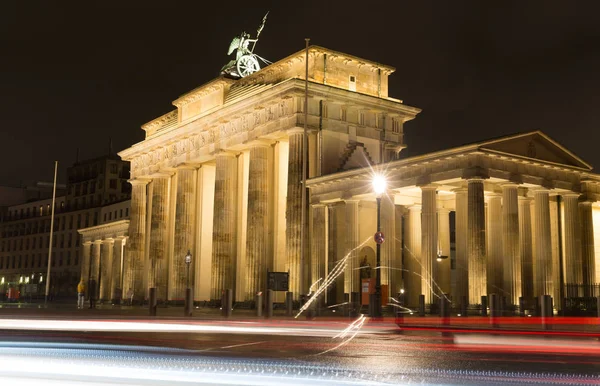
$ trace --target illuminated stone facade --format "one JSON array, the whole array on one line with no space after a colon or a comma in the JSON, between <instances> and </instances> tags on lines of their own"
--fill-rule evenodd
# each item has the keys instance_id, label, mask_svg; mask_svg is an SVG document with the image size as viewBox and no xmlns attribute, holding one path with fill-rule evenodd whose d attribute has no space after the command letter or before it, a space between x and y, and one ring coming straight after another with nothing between
<instances>
[{"instance_id":1,"label":"illuminated stone facade","mask_svg":"<svg viewBox=\"0 0 600 386\"><path fill-rule=\"evenodd\" d=\"M563 258L566 277L584 284L597 281L595 239L596 203L600 196L600 178L591 172L591 167L539 131L406 159L398 157L404 146L404 123L415 118L420 110L388 96L388 78L394 68L319 47L309 48L307 240L304 257L300 254L305 52L298 52L240 80L220 77L174 100L176 109L144 125L146 139L119 154L131 163L132 196L129 235L123 265L123 291L133 290L136 299L146 298L150 285L158 287L159 300L180 301L189 279L196 301L219 300L223 290L233 288L235 301L251 301L255 293L265 290L266 271L290 271L290 288L295 298L319 287L312 283L330 283L322 301L333 305L361 291L361 269L365 263L375 268L376 205L371 186L373 168L382 170L390 183L382 202L382 231L387 236L381 252L381 278L389 296L405 289L408 305L416 305L419 293L425 295L426 303L434 303L441 293L448 293L456 304L465 296L470 304L479 304L482 295L494 292L506 295L508 303L517 304L520 296L559 295L558 261ZM188 249L193 256L189 277L184 261Z\"/></svg>"}]
</instances>

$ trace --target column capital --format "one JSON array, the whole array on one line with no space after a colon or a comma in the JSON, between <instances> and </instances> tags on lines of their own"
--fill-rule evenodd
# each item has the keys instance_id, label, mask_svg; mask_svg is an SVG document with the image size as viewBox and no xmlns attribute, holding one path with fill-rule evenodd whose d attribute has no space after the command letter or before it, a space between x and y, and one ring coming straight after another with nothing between
<instances>
[{"instance_id":1,"label":"column capital","mask_svg":"<svg viewBox=\"0 0 600 386\"><path fill-rule=\"evenodd\" d=\"M449 213L450 211L450 209L443 207L438 207L437 210L438 213Z\"/></svg>"},{"instance_id":2,"label":"column capital","mask_svg":"<svg viewBox=\"0 0 600 386\"><path fill-rule=\"evenodd\" d=\"M504 190L505 189L513 188L517 189L521 183L514 182L510 181L506 181L508 182L503 182L498 185Z\"/></svg>"},{"instance_id":3,"label":"column capital","mask_svg":"<svg viewBox=\"0 0 600 386\"><path fill-rule=\"evenodd\" d=\"M91 246L92 242L90 241L83 241L82 244L84 246Z\"/></svg>"},{"instance_id":4,"label":"column capital","mask_svg":"<svg viewBox=\"0 0 600 386\"><path fill-rule=\"evenodd\" d=\"M102 244L113 244L115 241L115 239L111 237L107 237L109 238L106 238L102 240Z\"/></svg>"},{"instance_id":5,"label":"column capital","mask_svg":"<svg viewBox=\"0 0 600 386\"><path fill-rule=\"evenodd\" d=\"M199 167L199 165L195 165L191 163L181 163L176 166L176 170L178 171L183 170L190 170L194 171L198 169Z\"/></svg>"},{"instance_id":6,"label":"column capital","mask_svg":"<svg viewBox=\"0 0 600 386\"><path fill-rule=\"evenodd\" d=\"M150 174L150 178L154 180L155 179L169 178L175 174L175 173L174 169L173 171L163 170L161 169L160 171Z\"/></svg>"},{"instance_id":7,"label":"column capital","mask_svg":"<svg viewBox=\"0 0 600 386\"><path fill-rule=\"evenodd\" d=\"M462 174L462 178L470 182L479 182L479 181L483 182L483 180L489 179L489 170L481 167L473 167L471 168L463 169Z\"/></svg>"},{"instance_id":8,"label":"column capital","mask_svg":"<svg viewBox=\"0 0 600 386\"><path fill-rule=\"evenodd\" d=\"M285 131L288 137L293 135L300 134L304 134L304 129L299 127L295 127L293 128ZM308 130L307 131L308 133Z\"/></svg>"},{"instance_id":9,"label":"column capital","mask_svg":"<svg viewBox=\"0 0 600 386\"><path fill-rule=\"evenodd\" d=\"M274 143L275 142L264 139L255 139L244 142L244 146L245 145L252 148L253 147L260 147L267 148L271 147Z\"/></svg>"},{"instance_id":10,"label":"column capital","mask_svg":"<svg viewBox=\"0 0 600 386\"><path fill-rule=\"evenodd\" d=\"M418 185L418 187L423 191L430 191L432 190L437 191L438 187L437 185L429 183L421 185Z\"/></svg>"},{"instance_id":11,"label":"column capital","mask_svg":"<svg viewBox=\"0 0 600 386\"><path fill-rule=\"evenodd\" d=\"M455 194L460 193L465 193L465 195L468 191L468 188L463 186L463 187L456 188L451 191L455 193Z\"/></svg>"},{"instance_id":12,"label":"column capital","mask_svg":"<svg viewBox=\"0 0 600 386\"><path fill-rule=\"evenodd\" d=\"M581 193L573 192L567 192L563 193L560 193L558 194L564 198L568 198L566 197L572 198L576 198L578 199L581 195Z\"/></svg>"},{"instance_id":13,"label":"column capital","mask_svg":"<svg viewBox=\"0 0 600 386\"><path fill-rule=\"evenodd\" d=\"M327 205L319 202L320 203L311 204L311 206L313 209L316 208L323 208L327 207Z\"/></svg>"},{"instance_id":14,"label":"column capital","mask_svg":"<svg viewBox=\"0 0 600 386\"><path fill-rule=\"evenodd\" d=\"M420 211L422 209L422 205L420 204L413 204L409 206L408 205L408 209L411 211L418 210Z\"/></svg>"},{"instance_id":15,"label":"column capital","mask_svg":"<svg viewBox=\"0 0 600 386\"><path fill-rule=\"evenodd\" d=\"M590 206L595 203L595 201L590 199L584 198L584 199L579 201L578 204L582 206Z\"/></svg>"},{"instance_id":16,"label":"column capital","mask_svg":"<svg viewBox=\"0 0 600 386\"><path fill-rule=\"evenodd\" d=\"M220 149L213 151L213 155L216 157L228 157L233 158L237 157L238 153L228 150Z\"/></svg>"},{"instance_id":17,"label":"column capital","mask_svg":"<svg viewBox=\"0 0 600 386\"><path fill-rule=\"evenodd\" d=\"M91 243L98 245L102 244L103 242L103 240L102 239L99 239L95 240Z\"/></svg>"},{"instance_id":18,"label":"column capital","mask_svg":"<svg viewBox=\"0 0 600 386\"><path fill-rule=\"evenodd\" d=\"M141 178L139 177L134 179L129 179L128 182L133 186L137 186L146 185L152 180L148 178Z\"/></svg>"},{"instance_id":19,"label":"column capital","mask_svg":"<svg viewBox=\"0 0 600 386\"><path fill-rule=\"evenodd\" d=\"M538 186L536 187L528 189L534 193L534 194L541 193L547 193L549 194L552 189L545 186Z\"/></svg>"}]
</instances>

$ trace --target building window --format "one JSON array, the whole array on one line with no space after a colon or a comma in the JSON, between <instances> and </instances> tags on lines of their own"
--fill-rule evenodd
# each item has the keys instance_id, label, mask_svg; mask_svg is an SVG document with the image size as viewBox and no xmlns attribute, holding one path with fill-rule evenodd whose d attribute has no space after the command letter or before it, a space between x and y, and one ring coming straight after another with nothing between
<instances>
[{"instance_id":1,"label":"building window","mask_svg":"<svg viewBox=\"0 0 600 386\"><path fill-rule=\"evenodd\" d=\"M75 253L75 257L74 264L76 267L79 263L79 254L78 249Z\"/></svg>"},{"instance_id":2,"label":"building window","mask_svg":"<svg viewBox=\"0 0 600 386\"><path fill-rule=\"evenodd\" d=\"M352 75L350 75L349 78L349 90L352 91L356 91L356 82L357 84L356 76Z\"/></svg>"},{"instance_id":3,"label":"building window","mask_svg":"<svg viewBox=\"0 0 600 386\"><path fill-rule=\"evenodd\" d=\"M77 229L80 229L81 227L81 214L78 214L77 217Z\"/></svg>"},{"instance_id":4,"label":"building window","mask_svg":"<svg viewBox=\"0 0 600 386\"><path fill-rule=\"evenodd\" d=\"M94 215L94 226L98 225L98 212L95 212Z\"/></svg>"},{"instance_id":5,"label":"building window","mask_svg":"<svg viewBox=\"0 0 600 386\"><path fill-rule=\"evenodd\" d=\"M67 254L67 260L66 265L69 266L71 265L71 251L68 251Z\"/></svg>"},{"instance_id":6,"label":"building window","mask_svg":"<svg viewBox=\"0 0 600 386\"><path fill-rule=\"evenodd\" d=\"M116 164L111 164L110 167L110 173L113 174L117 174L118 170L118 168Z\"/></svg>"},{"instance_id":7,"label":"building window","mask_svg":"<svg viewBox=\"0 0 600 386\"><path fill-rule=\"evenodd\" d=\"M16 257L14 256L12 256L12 269L15 269Z\"/></svg>"},{"instance_id":8,"label":"building window","mask_svg":"<svg viewBox=\"0 0 600 386\"><path fill-rule=\"evenodd\" d=\"M122 218L123 216L123 209L120 209L119 213L119 217Z\"/></svg>"},{"instance_id":9,"label":"building window","mask_svg":"<svg viewBox=\"0 0 600 386\"><path fill-rule=\"evenodd\" d=\"M107 213L104 213L104 217L103 221L106 222L107 220Z\"/></svg>"},{"instance_id":10,"label":"building window","mask_svg":"<svg viewBox=\"0 0 600 386\"><path fill-rule=\"evenodd\" d=\"M127 217L129 214L129 208L126 208L125 211L125 216Z\"/></svg>"},{"instance_id":11,"label":"building window","mask_svg":"<svg viewBox=\"0 0 600 386\"><path fill-rule=\"evenodd\" d=\"M111 221L112 219L112 212L109 212L108 215L108 220Z\"/></svg>"},{"instance_id":12,"label":"building window","mask_svg":"<svg viewBox=\"0 0 600 386\"><path fill-rule=\"evenodd\" d=\"M85 226L86 228L89 227L89 213L86 213L85 222Z\"/></svg>"},{"instance_id":13,"label":"building window","mask_svg":"<svg viewBox=\"0 0 600 386\"><path fill-rule=\"evenodd\" d=\"M112 189L117 189L117 179L111 179L109 183L109 188Z\"/></svg>"},{"instance_id":14,"label":"building window","mask_svg":"<svg viewBox=\"0 0 600 386\"><path fill-rule=\"evenodd\" d=\"M25 256L24 264L24 268L28 268L28 255Z\"/></svg>"},{"instance_id":15,"label":"building window","mask_svg":"<svg viewBox=\"0 0 600 386\"><path fill-rule=\"evenodd\" d=\"M43 207L41 204L39 207L39 216L43 216Z\"/></svg>"},{"instance_id":16,"label":"building window","mask_svg":"<svg viewBox=\"0 0 600 386\"><path fill-rule=\"evenodd\" d=\"M41 267L42 259L42 255L40 254L38 254L38 265L37 263L38 268Z\"/></svg>"},{"instance_id":17,"label":"building window","mask_svg":"<svg viewBox=\"0 0 600 386\"><path fill-rule=\"evenodd\" d=\"M395 133L399 133L400 131L400 122L398 118L392 118L392 132Z\"/></svg>"},{"instance_id":18,"label":"building window","mask_svg":"<svg viewBox=\"0 0 600 386\"><path fill-rule=\"evenodd\" d=\"M364 112L360 112L359 115L359 125L360 125L364 126L365 124L365 114Z\"/></svg>"},{"instance_id":19,"label":"building window","mask_svg":"<svg viewBox=\"0 0 600 386\"><path fill-rule=\"evenodd\" d=\"M22 256L19 256L18 261L18 269L21 269L22 267Z\"/></svg>"},{"instance_id":20,"label":"building window","mask_svg":"<svg viewBox=\"0 0 600 386\"><path fill-rule=\"evenodd\" d=\"M345 121L346 121L347 117L347 109L345 107L341 107L340 112L340 120Z\"/></svg>"},{"instance_id":21,"label":"building window","mask_svg":"<svg viewBox=\"0 0 600 386\"><path fill-rule=\"evenodd\" d=\"M64 253L60 252L59 257L59 266L62 266L63 264L63 254Z\"/></svg>"},{"instance_id":22,"label":"building window","mask_svg":"<svg viewBox=\"0 0 600 386\"><path fill-rule=\"evenodd\" d=\"M68 241L68 247L71 247L72 245L72 234L69 234Z\"/></svg>"},{"instance_id":23,"label":"building window","mask_svg":"<svg viewBox=\"0 0 600 386\"><path fill-rule=\"evenodd\" d=\"M56 253L52 252L51 265L53 268L56 264L56 261L55 254Z\"/></svg>"}]
</instances>

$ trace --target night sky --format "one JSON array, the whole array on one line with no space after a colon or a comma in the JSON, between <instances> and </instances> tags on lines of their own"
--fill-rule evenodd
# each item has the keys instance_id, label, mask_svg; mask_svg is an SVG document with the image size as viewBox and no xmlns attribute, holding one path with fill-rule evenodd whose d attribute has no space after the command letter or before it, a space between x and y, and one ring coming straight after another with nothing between
<instances>
[{"instance_id":1,"label":"night sky","mask_svg":"<svg viewBox=\"0 0 600 386\"><path fill-rule=\"evenodd\" d=\"M63 182L66 167L74 162L78 146L81 160L106 154L110 136L116 152L144 139L140 125L173 109L171 102L180 95L216 77L222 65L229 60L226 54L231 39L243 30L254 34L266 10L271 13L254 52L274 62L303 48L305 36L314 44L393 66L398 70L390 76L390 95L424 111L405 127L406 152L403 157L519 132L540 129L600 170L600 8L591 1L517 1L513 2L392 0L388 1L176 1L46 1L2 0L0 4L0 120L1 128L0 185L17 185L52 179L54 159L59 160Z\"/></svg>"}]
</instances>

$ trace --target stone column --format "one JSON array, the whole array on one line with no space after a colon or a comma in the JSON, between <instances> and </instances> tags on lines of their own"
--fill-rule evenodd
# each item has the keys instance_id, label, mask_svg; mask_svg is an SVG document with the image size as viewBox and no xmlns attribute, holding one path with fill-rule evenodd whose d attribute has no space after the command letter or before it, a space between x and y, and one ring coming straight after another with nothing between
<instances>
[{"instance_id":1,"label":"stone column","mask_svg":"<svg viewBox=\"0 0 600 386\"><path fill-rule=\"evenodd\" d=\"M421 293L421 241L421 205L414 205L409 207L408 224L408 236L405 249L404 261L405 263L405 289L407 292L407 300L409 305L415 307L418 305L418 298Z\"/></svg>"},{"instance_id":2,"label":"stone column","mask_svg":"<svg viewBox=\"0 0 600 386\"><path fill-rule=\"evenodd\" d=\"M236 249L237 193L238 184L237 177L237 158L233 153L221 152L216 155L215 189L214 198L213 247L211 286L211 299L220 301L223 289L233 289L235 274Z\"/></svg>"},{"instance_id":3,"label":"stone column","mask_svg":"<svg viewBox=\"0 0 600 386\"><path fill-rule=\"evenodd\" d=\"M122 258L123 260L122 252L123 248L124 238L119 236L113 243L113 255L111 271L111 278L110 295L112 299L116 293L115 290L121 290L121 284L122 286L121 278Z\"/></svg>"},{"instance_id":4,"label":"stone column","mask_svg":"<svg viewBox=\"0 0 600 386\"><path fill-rule=\"evenodd\" d=\"M303 131L299 129L288 132L289 138L288 184L287 189L286 216L286 232L287 266L290 273L290 291L292 292L297 299L302 291L302 272L303 258L301 255L301 240L302 184L302 165L303 143Z\"/></svg>"},{"instance_id":5,"label":"stone column","mask_svg":"<svg viewBox=\"0 0 600 386\"><path fill-rule=\"evenodd\" d=\"M396 251L394 239L395 233L395 207L393 194L388 195L384 195L381 200L381 228L385 238L384 242L381 246L381 285L388 285L388 296L395 296L392 290L395 285L393 281L396 267L395 257Z\"/></svg>"},{"instance_id":6,"label":"stone column","mask_svg":"<svg viewBox=\"0 0 600 386\"><path fill-rule=\"evenodd\" d=\"M168 243L168 218L170 198L170 176L165 175L153 179L152 183L151 216L149 250L150 269L148 271L148 284L149 288L157 287L157 299L167 301L168 265L168 259L167 255Z\"/></svg>"},{"instance_id":7,"label":"stone column","mask_svg":"<svg viewBox=\"0 0 600 386\"><path fill-rule=\"evenodd\" d=\"M437 231L437 195L436 186L431 185L421 186L422 196L421 229L421 292L425 297L425 304L433 304L439 293L434 279L436 276L436 265L438 244Z\"/></svg>"},{"instance_id":8,"label":"stone column","mask_svg":"<svg viewBox=\"0 0 600 386\"><path fill-rule=\"evenodd\" d=\"M266 291L267 253L270 233L269 228L269 200L270 196L268 172L269 170L268 159L270 148L268 144L259 143L252 146L250 152L248 187L246 262L246 300L253 300L256 293L262 291Z\"/></svg>"},{"instance_id":9,"label":"stone column","mask_svg":"<svg viewBox=\"0 0 600 386\"><path fill-rule=\"evenodd\" d=\"M313 286L312 291L316 291L324 282L326 279L326 259L328 246L327 243L327 214L328 210L326 205L321 204L311 205L311 214L310 218L311 222L311 230L310 234L311 238L311 276L310 281ZM319 302L323 301L325 293L324 295L320 295ZM313 284L319 281L318 285Z\"/></svg>"},{"instance_id":10,"label":"stone column","mask_svg":"<svg viewBox=\"0 0 600 386\"><path fill-rule=\"evenodd\" d=\"M450 251L451 247L450 238L450 225L449 210L445 208L438 208L438 228L439 250L442 256L447 256L447 258L437 262L438 271L437 272L437 280L440 290L445 294L451 294L451 266L450 257L451 253Z\"/></svg>"},{"instance_id":11,"label":"stone column","mask_svg":"<svg viewBox=\"0 0 600 386\"><path fill-rule=\"evenodd\" d=\"M534 296L534 285L532 238L531 207L532 198L519 196L519 213L518 217L519 221L519 227L520 241L519 245L520 249L521 267L521 292L523 297L530 302Z\"/></svg>"},{"instance_id":12,"label":"stone column","mask_svg":"<svg viewBox=\"0 0 600 386\"><path fill-rule=\"evenodd\" d=\"M102 240L95 240L93 243L91 255L90 274L90 278L94 279L98 282L100 271L100 266L101 250Z\"/></svg>"},{"instance_id":13,"label":"stone column","mask_svg":"<svg viewBox=\"0 0 600 386\"><path fill-rule=\"evenodd\" d=\"M392 259L393 263L392 264L395 269L392 272L392 285L390 288L390 296L396 297L400 290L404 288L404 278L407 274L402 270L406 267L403 264L402 258L405 252L404 249L404 231L403 226L404 208L399 205L395 205L394 211L395 213L395 231L394 236L395 252Z\"/></svg>"},{"instance_id":14,"label":"stone column","mask_svg":"<svg viewBox=\"0 0 600 386\"><path fill-rule=\"evenodd\" d=\"M535 269L536 267L535 277L534 296L546 295L554 295L554 286L552 280L552 253L550 219L549 190L542 188L534 191L535 223Z\"/></svg>"},{"instance_id":15,"label":"stone column","mask_svg":"<svg viewBox=\"0 0 600 386\"><path fill-rule=\"evenodd\" d=\"M111 281L111 274L113 263L113 253L114 241L112 238L103 240L102 245L101 259L100 270L101 270L100 277L100 286L99 299L103 301L111 301L111 289L110 285Z\"/></svg>"},{"instance_id":16,"label":"stone column","mask_svg":"<svg viewBox=\"0 0 600 386\"><path fill-rule=\"evenodd\" d=\"M347 260L346 269L344 275L344 293L360 292L360 273L358 269L360 264L359 259L359 251L357 250L359 243L359 200L345 200L346 218L346 227L345 231L346 245L346 254Z\"/></svg>"},{"instance_id":17,"label":"stone column","mask_svg":"<svg viewBox=\"0 0 600 386\"><path fill-rule=\"evenodd\" d=\"M211 284L213 244L214 207L215 187L215 165L211 164L203 164L197 171L197 216L196 231L197 229L195 257L196 256L194 287L194 301L209 301L211 298Z\"/></svg>"},{"instance_id":18,"label":"stone column","mask_svg":"<svg viewBox=\"0 0 600 386\"><path fill-rule=\"evenodd\" d=\"M579 197L578 193L571 192L562 195L564 206L564 250L565 284L581 284L583 280L582 274L581 235L581 224L579 218L579 206L578 201ZM575 297L580 296L576 293L566 293L566 297Z\"/></svg>"},{"instance_id":19,"label":"stone column","mask_svg":"<svg viewBox=\"0 0 600 386\"><path fill-rule=\"evenodd\" d=\"M469 289L469 284L467 244L468 222L468 190L464 188L455 189L455 214L456 266L455 272L456 280L456 289L453 295L453 299L456 305L461 304L463 296L468 299Z\"/></svg>"},{"instance_id":20,"label":"stone column","mask_svg":"<svg viewBox=\"0 0 600 386\"><path fill-rule=\"evenodd\" d=\"M591 285L595 283L595 259L594 236L594 229L593 218L592 201L583 201L579 203L581 223L581 239L582 273L582 283L584 286L584 296L593 296L590 291Z\"/></svg>"},{"instance_id":21,"label":"stone column","mask_svg":"<svg viewBox=\"0 0 600 386\"><path fill-rule=\"evenodd\" d=\"M490 193L488 197L487 220L486 234L487 236L487 262L486 266L487 272L487 293L495 293L501 296L505 296L509 293L504 287L504 283L503 279L504 273L503 260L505 260L503 254L503 227L502 216L503 212L502 203L502 196L495 193Z\"/></svg>"},{"instance_id":22,"label":"stone column","mask_svg":"<svg viewBox=\"0 0 600 386\"><path fill-rule=\"evenodd\" d=\"M519 299L522 295L521 286L521 258L520 253L519 208L518 185L510 183L502 185L502 197L503 205L502 209L503 227L502 236L503 248L503 280L505 292L509 293L511 297L507 297L507 302L514 305L519 305Z\"/></svg>"},{"instance_id":23,"label":"stone column","mask_svg":"<svg viewBox=\"0 0 600 386\"><path fill-rule=\"evenodd\" d=\"M125 258L125 264L123 276L123 289L125 293L130 289L133 291L135 299L142 299L144 295L143 280L144 255L145 241L146 219L146 189L148 181L135 179L131 181L132 187L129 233L129 241L127 245L127 252Z\"/></svg>"},{"instance_id":24,"label":"stone column","mask_svg":"<svg viewBox=\"0 0 600 386\"><path fill-rule=\"evenodd\" d=\"M81 268L80 279L85 281L84 282L87 284L90 278L91 258L91 247L92 243L88 241L82 243L82 255Z\"/></svg>"},{"instance_id":25,"label":"stone column","mask_svg":"<svg viewBox=\"0 0 600 386\"><path fill-rule=\"evenodd\" d=\"M191 166L181 166L177 168L177 196L175 213L174 255L169 269L170 279L170 294L169 298L173 300L183 300L185 295L185 289L187 288L188 274L185 259L187 252L195 250L195 222L196 186L196 169ZM189 268L189 287L193 288L194 272L195 260L199 258L198 256L192 256L192 261Z\"/></svg>"},{"instance_id":26,"label":"stone column","mask_svg":"<svg viewBox=\"0 0 600 386\"><path fill-rule=\"evenodd\" d=\"M468 257L469 287L469 304L481 304L481 296L486 295L486 267L485 226L485 208L483 179L475 177L468 179L468 216L467 220L468 226L467 253Z\"/></svg>"}]
</instances>

